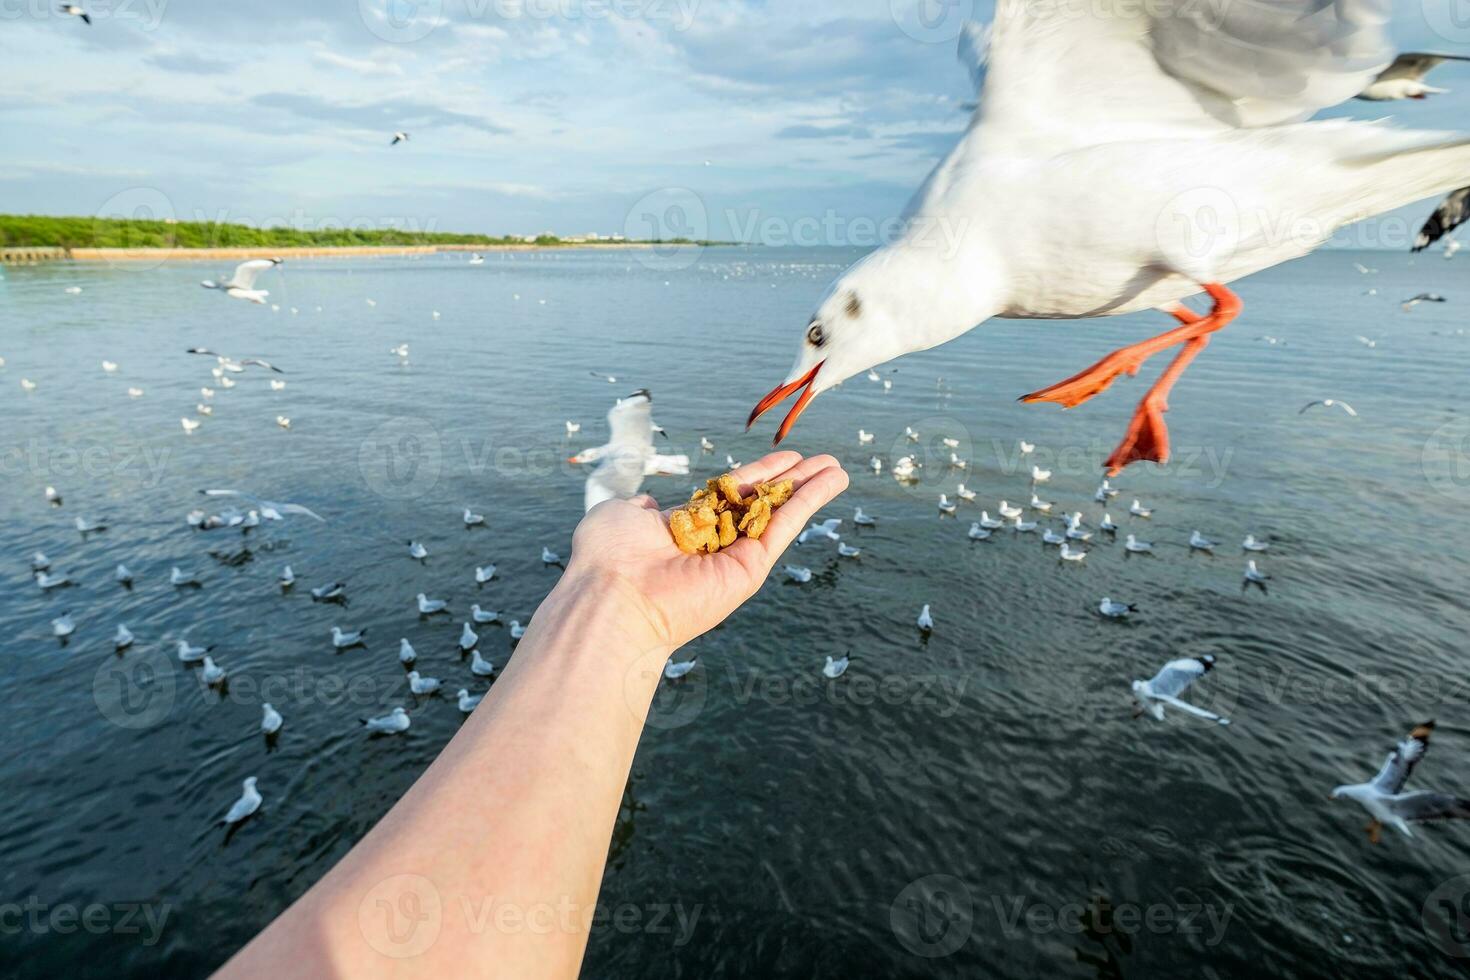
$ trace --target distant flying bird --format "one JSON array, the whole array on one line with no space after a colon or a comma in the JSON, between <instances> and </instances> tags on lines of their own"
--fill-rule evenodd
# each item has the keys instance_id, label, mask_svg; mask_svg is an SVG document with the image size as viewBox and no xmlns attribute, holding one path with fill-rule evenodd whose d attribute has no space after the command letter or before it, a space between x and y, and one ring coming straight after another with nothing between
<instances>
[{"instance_id":1,"label":"distant flying bird","mask_svg":"<svg viewBox=\"0 0 1470 980\"><path fill-rule=\"evenodd\" d=\"M1435 293L1422 293L1402 301L1402 308L1404 312L1409 312L1422 303L1428 302L1433 303L1446 303L1447 299L1442 295Z\"/></svg>"},{"instance_id":2,"label":"distant flying bird","mask_svg":"<svg viewBox=\"0 0 1470 980\"><path fill-rule=\"evenodd\" d=\"M200 284L205 288L225 291L226 296L264 305L269 292L255 289L255 283L262 272L282 264L282 259L250 259L238 265L228 281L220 282L205 280Z\"/></svg>"},{"instance_id":3,"label":"distant flying bird","mask_svg":"<svg viewBox=\"0 0 1470 980\"><path fill-rule=\"evenodd\" d=\"M211 497L237 497L247 501L254 505L264 519L271 521L280 521L287 515L296 515L309 517L325 524L325 519L305 506L292 503L268 501L247 492L229 489L207 489L200 491L203 495Z\"/></svg>"},{"instance_id":4,"label":"distant flying bird","mask_svg":"<svg viewBox=\"0 0 1470 980\"><path fill-rule=\"evenodd\" d=\"M1341 408L1345 413L1354 418L1358 417L1358 412L1348 403L1332 399L1326 399L1311 402L1306 405L1299 411L1299 415L1304 414L1315 407L1332 408Z\"/></svg>"},{"instance_id":5,"label":"distant flying bird","mask_svg":"<svg viewBox=\"0 0 1470 980\"><path fill-rule=\"evenodd\" d=\"M1435 723L1431 721L1415 727L1392 751L1375 777L1368 783L1338 786L1330 793L1333 800L1345 798L1360 803L1373 818L1367 829L1372 843L1378 843L1382 825L1392 826L1408 838L1413 836L1408 823L1470 818L1470 800L1446 794L1427 791L1404 792L1404 787L1417 765L1427 753Z\"/></svg>"},{"instance_id":6,"label":"distant flying bird","mask_svg":"<svg viewBox=\"0 0 1470 980\"><path fill-rule=\"evenodd\" d=\"M1367 101L1393 101L1405 99L1425 100L1429 95L1446 94L1449 90L1430 86L1423 81L1427 74L1445 61L1470 61L1470 57L1445 54L1412 52L1399 55L1390 66L1377 76L1356 98Z\"/></svg>"},{"instance_id":7,"label":"distant flying bird","mask_svg":"<svg viewBox=\"0 0 1470 980\"><path fill-rule=\"evenodd\" d=\"M390 146L409 141L410 135L406 132L399 131L394 134L390 143Z\"/></svg>"},{"instance_id":8,"label":"distant flying bird","mask_svg":"<svg viewBox=\"0 0 1470 980\"><path fill-rule=\"evenodd\" d=\"M803 325L791 370L750 412L750 424L790 397L797 399L775 434L784 439L815 396L874 365L952 341L992 318L1023 320L1081 319L1163 309L1179 321L1173 330L1115 352L1074 376L1021 399L1078 407L1165 350L1181 350L1138 405L1125 436L1104 464L1111 476L1137 461L1165 462L1171 457L1164 417L1173 385L1216 333L1240 315L1243 303L1227 284L1308 254L1340 227L1463 185L1470 168L1470 134L1404 130L1374 122L1304 119L1361 93L1390 59L1387 0L1278 0L1228 5L1228 17L1187 16L1171 4L999 3L989 31L970 23L961 30L960 55L982 91L968 130L920 188L906 212L905 232L858 260L832 284ZM934 248L933 227L965 227L955 249ZM1311 237L1272 234L1283 222L1311 224ZM1181 301L1205 292L1213 304L1209 313L1192 312Z\"/></svg>"},{"instance_id":9,"label":"distant flying bird","mask_svg":"<svg viewBox=\"0 0 1470 980\"><path fill-rule=\"evenodd\" d=\"M58 11L66 15L80 18L86 24L90 26L92 22L90 16L82 7L72 4L63 4L58 7Z\"/></svg>"},{"instance_id":10,"label":"distant flying bird","mask_svg":"<svg viewBox=\"0 0 1470 980\"><path fill-rule=\"evenodd\" d=\"M250 357L236 359L202 347L186 349L186 353L197 355L210 356L215 357L221 371L238 374L244 372L247 367L257 366L276 373L285 373L282 369L263 359Z\"/></svg>"},{"instance_id":11,"label":"distant flying bird","mask_svg":"<svg viewBox=\"0 0 1470 980\"><path fill-rule=\"evenodd\" d=\"M1417 235L1412 251L1417 253L1427 248L1442 237L1453 231L1470 218L1470 186L1451 192L1440 204Z\"/></svg>"}]
</instances>

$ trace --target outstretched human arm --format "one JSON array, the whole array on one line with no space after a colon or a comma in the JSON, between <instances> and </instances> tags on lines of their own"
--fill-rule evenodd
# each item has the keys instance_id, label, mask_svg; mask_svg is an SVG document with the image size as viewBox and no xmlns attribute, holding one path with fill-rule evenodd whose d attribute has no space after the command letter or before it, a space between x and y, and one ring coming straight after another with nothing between
<instances>
[{"instance_id":1,"label":"outstretched human arm","mask_svg":"<svg viewBox=\"0 0 1470 980\"><path fill-rule=\"evenodd\" d=\"M759 589L776 560L815 514L847 487L847 476L835 459L780 452L735 472L745 485L790 477L798 491L775 515L761 540L742 539L714 556L685 556L675 546L652 499L607 502L592 511L577 528L567 572L536 614L511 661L478 708L415 785L340 863L224 966L220 977L420 976L575 977L580 968L614 824L639 738L665 662L676 649L720 623Z\"/></svg>"}]
</instances>

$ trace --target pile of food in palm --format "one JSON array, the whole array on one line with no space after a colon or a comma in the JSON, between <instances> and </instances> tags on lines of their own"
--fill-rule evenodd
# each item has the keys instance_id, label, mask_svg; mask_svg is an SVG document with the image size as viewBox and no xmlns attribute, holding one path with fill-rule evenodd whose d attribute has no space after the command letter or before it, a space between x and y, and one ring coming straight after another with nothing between
<instances>
[{"instance_id":1,"label":"pile of food in palm","mask_svg":"<svg viewBox=\"0 0 1470 980\"><path fill-rule=\"evenodd\" d=\"M712 554L731 545L742 536L758 540L766 529L776 509L790 499L794 490L792 480L756 485L748 495L741 496L739 480L728 473L708 481L706 487L696 491L687 505L673 512L670 518L670 529L677 547L688 554Z\"/></svg>"}]
</instances>

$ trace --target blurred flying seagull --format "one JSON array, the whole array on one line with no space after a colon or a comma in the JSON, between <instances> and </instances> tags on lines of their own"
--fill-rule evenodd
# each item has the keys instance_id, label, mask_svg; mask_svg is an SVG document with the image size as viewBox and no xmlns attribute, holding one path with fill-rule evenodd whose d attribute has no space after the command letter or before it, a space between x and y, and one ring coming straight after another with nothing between
<instances>
[{"instance_id":1,"label":"blurred flying seagull","mask_svg":"<svg viewBox=\"0 0 1470 980\"><path fill-rule=\"evenodd\" d=\"M220 282L205 280L201 284L204 288L222 290L230 297L264 305L269 292L255 289L255 282L262 272L282 264L282 260L273 258L248 260L238 265L228 281Z\"/></svg>"},{"instance_id":2,"label":"blurred flying seagull","mask_svg":"<svg viewBox=\"0 0 1470 980\"><path fill-rule=\"evenodd\" d=\"M1470 818L1470 800L1445 794L1426 791L1404 792L1404 787L1417 765L1426 754L1435 723L1431 721L1414 728L1406 739L1397 744L1371 782L1338 786L1330 793L1333 800L1345 798L1355 801L1365 808L1373 818L1367 829L1373 843L1378 843L1382 825L1392 826L1408 838L1413 836L1408 823Z\"/></svg>"},{"instance_id":3,"label":"blurred flying seagull","mask_svg":"<svg viewBox=\"0 0 1470 980\"><path fill-rule=\"evenodd\" d=\"M257 508L262 518L273 521L283 520L285 515L297 515L310 517L320 522L325 522L324 518L302 505L268 501L243 491L224 489L207 489L200 491L203 495L211 497L237 497L247 501Z\"/></svg>"},{"instance_id":4,"label":"blurred flying seagull","mask_svg":"<svg viewBox=\"0 0 1470 980\"><path fill-rule=\"evenodd\" d=\"M216 358L221 370L230 373L243 373L247 367L256 366L278 373L285 373L282 369L262 359L250 357L237 359L212 351L206 348L189 348L186 353L198 355L211 356Z\"/></svg>"},{"instance_id":5,"label":"blurred flying seagull","mask_svg":"<svg viewBox=\"0 0 1470 980\"><path fill-rule=\"evenodd\" d=\"M1401 54L1358 95L1358 99L1368 101L1393 101L1406 99L1425 100L1429 95L1445 94L1450 90L1429 86L1423 79L1432 70L1446 61L1470 61L1470 56L1415 52Z\"/></svg>"},{"instance_id":6,"label":"blurred flying seagull","mask_svg":"<svg viewBox=\"0 0 1470 980\"><path fill-rule=\"evenodd\" d=\"M810 540L819 537L827 539L831 541L840 542L841 535L837 532L842 523L842 519L830 519L822 522L815 522L800 533L797 540L798 544L805 544Z\"/></svg>"},{"instance_id":7,"label":"blurred flying seagull","mask_svg":"<svg viewBox=\"0 0 1470 980\"><path fill-rule=\"evenodd\" d=\"M1442 304L1448 302L1445 297L1436 293L1422 293L1402 301L1402 308L1404 312L1410 312L1419 305L1426 302Z\"/></svg>"},{"instance_id":8,"label":"blurred flying seagull","mask_svg":"<svg viewBox=\"0 0 1470 980\"><path fill-rule=\"evenodd\" d=\"M1464 187L1449 194L1440 204L1417 235L1413 248L1414 253L1422 251L1447 234L1453 231L1470 218L1470 187ZM1457 247L1459 243L1452 241Z\"/></svg>"},{"instance_id":9,"label":"blurred flying seagull","mask_svg":"<svg viewBox=\"0 0 1470 980\"><path fill-rule=\"evenodd\" d=\"M410 140L410 135L406 132L399 131L394 133L391 141L390 146L396 145Z\"/></svg>"},{"instance_id":10,"label":"blurred flying seagull","mask_svg":"<svg viewBox=\"0 0 1470 980\"><path fill-rule=\"evenodd\" d=\"M599 461L597 468L587 477L584 488L584 510L588 511L607 500L632 498L639 493L645 477L651 475L687 475L690 471L688 456L661 456L653 450L654 425L651 413L651 394L645 389L619 400L608 413L609 441L603 446L588 450L572 458L573 462Z\"/></svg>"},{"instance_id":11,"label":"blurred flying seagull","mask_svg":"<svg viewBox=\"0 0 1470 980\"><path fill-rule=\"evenodd\" d=\"M1196 658L1182 659L1169 662L1150 680L1132 682L1132 690L1139 706L1135 717L1145 713L1159 721L1164 721L1164 705L1172 706L1193 715L1227 725L1231 722L1218 715L1181 700L1179 696L1193 683L1214 669L1215 659L1211 654Z\"/></svg>"},{"instance_id":12,"label":"blurred flying seagull","mask_svg":"<svg viewBox=\"0 0 1470 980\"><path fill-rule=\"evenodd\" d=\"M66 15L80 18L82 22L88 25L92 23L90 16L82 7L74 4L63 4L58 7L58 11Z\"/></svg>"},{"instance_id":13,"label":"blurred flying seagull","mask_svg":"<svg viewBox=\"0 0 1470 980\"><path fill-rule=\"evenodd\" d=\"M1216 333L1241 314L1242 303L1226 284L1307 254L1343 226L1463 185L1470 168L1470 134L1400 130L1381 122L1304 119L1363 92L1394 58L1386 33L1391 0L1280 0L1222 5L1216 17L1201 17L1196 5L999 3L990 30L968 23L961 31L960 54L982 90L969 129L924 183L907 210L902 234L857 261L832 284L803 328L793 367L750 413L749 425L789 397L799 396L776 433L783 439L815 396L873 365L949 342L992 318L1081 319L1163 309L1180 321L1175 330L1117 351L1072 378L1022 397L1076 408L1163 350L1183 349L1139 404L1126 434L1104 465L1111 475L1138 461L1166 462L1171 456L1164 415L1173 385ZM1228 207L1233 228L1200 248L1196 231L1201 215L1216 215ZM1180 301L1204 292L1214 304L1209 314L1192 313ZM965 228L951 248L934 247L936 228ZM1270 230L1298 221L1311 224L1312 236L1284 236Z\"/></svg>"},{"instance_id":14,"label":"blurred flying seagull","mask_svg":"<svg viewBox=\"0 0 1470 980\"><path fill-rule=\"evenodd\" d=\"M1351 406L1348 403L1332 399L1325 399L1311 402L1306 405L1299 411L1299 415L1304 414L1313 408L1318 407L1329 408L1340 408L1351 417L1358 418L1358 412Z\"/></svg>"}]
</instances>

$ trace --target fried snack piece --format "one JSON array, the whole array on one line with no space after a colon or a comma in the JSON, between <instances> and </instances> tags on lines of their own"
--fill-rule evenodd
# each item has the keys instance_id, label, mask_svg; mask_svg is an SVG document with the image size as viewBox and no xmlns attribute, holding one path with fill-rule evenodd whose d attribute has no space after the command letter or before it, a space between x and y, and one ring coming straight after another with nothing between
<instances>
[{"instance_id":1,"label":"fried snack piece","mask_svg":"<svg viewBox=\"0 0 1470 980\"><path fill-rule=\"evenodd\" d=\"M791 480L757 485L749 496L741 497L739 481L728 473L707 482L706 487L695 491L688 505L670 514L670 530L676 545L688 554L714 553L732 544L742 535L758 540L768 526L774 511L790 499L795 489Z\"/></svg>"}]
</instances>

